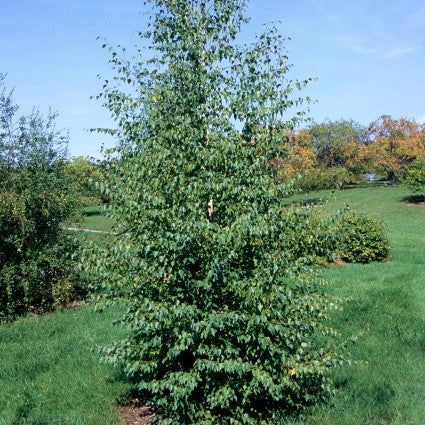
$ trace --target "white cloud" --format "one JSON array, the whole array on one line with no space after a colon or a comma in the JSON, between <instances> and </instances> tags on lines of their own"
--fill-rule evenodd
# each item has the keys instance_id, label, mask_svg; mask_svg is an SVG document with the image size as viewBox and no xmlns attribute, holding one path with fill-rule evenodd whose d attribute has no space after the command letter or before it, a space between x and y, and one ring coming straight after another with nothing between
<instances>
[{"instance_id":1,"label":"white cloud","mask_svg":"<svg viewBox=\"0 0 425 425\"><path fill-rule=\"evenodd\" d=\"M347 49L355 52L360 54L367 55L376 54L380 51L372 46L368 46L366 42L357 37L349 36L341 36L337 38L338 43Z\"/></svg>"},{"instance_id":2,"label":"white cloud","mask_svg":"<svg viewBox=\"0 0 425 425\"><path fill-rule=\"evenodd\" d=\"M417 118L417 122L421 124L425 124L425 115L420 116L422 117Z\"/></svg>"},{"instance_id":3,"label":"white cloud","mask_svg":"<svg viewBox=\"0 0 425 425\"><path fill-rule=\"evenodd\" d=\"M424 48L424 46L414 46L404 45L400 45L394 48L393 48L385 53L384 58L387 59L396 59L400 57L420 50Z\"/></svg>"},{"instance_id":4,"label":"white cloud","mask_svg":"<svg viewBox=\"0 0 425 425\"><path fill-rule=\"evenodd\" d=\"M386 60L394 60L407 55L421 50L425 48L425 45L416 46L405 43L401 43L393 47L385 46L386 42L382 40L376 40L374 43L367 40L363 37L349 36L340 36L335 39L343 47L356 53L363 55L373 56L376 58L382 58Z\"/></svg>"},{"instance_id":5,"label":"white cloud","mask_svg":"<svg viewBox=\"0 0 425 425\"><path fill-rule=\"evenodd\" d=\"M344 2L334 2L330 0L310 0L312 6L334 34L333 41L343 48L357 54L371 57L377 60L395 60L424 49L425 45L416 38L407 38L415 35L404 30L410 27L413 19L419 22L425 23L425 5L421 7L411 7L412 12L406 16L406 10L400 9L399 2L403 5L404 0L390 0L388 10L379 10L369 4L369 0L359 0L360 6L356 3ZM392 19L400 18L400 28L394 29ZM405 20L410 21L410 25L406 27ZM415 0L408 0L415 3Z\"/></svg>"}]
</instances>

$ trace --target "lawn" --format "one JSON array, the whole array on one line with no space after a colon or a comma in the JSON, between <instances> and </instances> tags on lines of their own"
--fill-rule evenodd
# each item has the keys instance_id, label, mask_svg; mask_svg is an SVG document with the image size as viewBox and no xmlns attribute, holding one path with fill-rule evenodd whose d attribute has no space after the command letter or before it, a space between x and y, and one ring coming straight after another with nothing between
<instances>
[{"instance_id":1,"label":"lawn","mask_svg":"<svg viewBox=\"0 0 425 425\"><path fill-rule=\"evenodd\" d=\"M46 316L23 318L13 323L0 325L0 425L119 425L117 406L120 400L124 399L128 387L119 377L119 372L106 365L99 363L99 356L95 349L119 337L123 330L111 324L118 315L117 309L103 312L95 312L92 307L86 306L81 308L63 310Z\"/></svg>"},{"instance_id":2,"label":"lawn","mask_svg":"<svg viewBox=\"0 0 425 425\"><path fill-rule=\"evenodd\" d=\"M370 326L364 337L352 349L353 357L361 361L355 367L339 369L334 376L339 391L328 405L320 406L293 422L299 424L371 425L386 424L423 425L425 413L425 206L408 205L403 200L409 193L399 187L371 186L335 192L319 192L307 197L330 199L325 208L336 209L349 204L353 209L367 213L387 223L392 249L389 262L366 265L346 265L326 269L322 275L331 282L329 290L339 296L347 298L344 310L334 317L333 324L344 334L349 335L366 326ZM0 327L0 425L55 424L73 425L118 424L117 405L128 389L111 367L98 363L98 354L91 349L120 337L122 330L110 324L118 314L116 310L97 313L90 306L62 311L39 318L28 317ZM112 223L96 210L87 215L82 227L108 231Z\"/></svg>"},{"instance_id":3,"label":"lawn","mask_svg":"<svg viewBox=\"0 0 425 425\"><path fill-rule=\"evenodd\" d=\"M94 230L98 231L109 232L112 228L114 223L112 219L107 216L105 207L101 206L94 206L90 207L83 208L82 214L80 220L76 223L71 223L71 226L86 229Z\"/></svg>"},{"instance_id":4,"label":"lawn","mask_svg":"<svg viewBox=\"0 0 425 425\"><path fill-rule=\"evenodd\" d=\"M390 262L365 265L349 265L327 269L323 276L331 282L330 290L339 296L350 298L343 312L335 317L333 325L348 335L365 326L369 326L369 330L352 350L354 357L367 363L340 370L334 375L340 391L329 406L322 406L299 422L309 424L374 424L425 424L425 228L425 206L405 204L404 200L409 193L400 188L383 186L348 190L330 194L323 191L315 196L329 199L328 209L351 205L353 209L367 213L387 223L392 248Z\"/></svg>"},{"instance_id":5,"label":"lawn","mask_svg":"<svg viewBox=\"0 0 425 425\"><path fill-rule=\"evenodd\" d=\"M80 216L77 221L70 222L64 227L74 229L72 235L84 242L91 241L101 245L109 242L114 235L109 233L113 231L114 222L107 214L106 207L102 206L93 206L89 207L85 207L82 211ZM82 230L75 232L78 229Z\"/></svg>"}]
</instances>

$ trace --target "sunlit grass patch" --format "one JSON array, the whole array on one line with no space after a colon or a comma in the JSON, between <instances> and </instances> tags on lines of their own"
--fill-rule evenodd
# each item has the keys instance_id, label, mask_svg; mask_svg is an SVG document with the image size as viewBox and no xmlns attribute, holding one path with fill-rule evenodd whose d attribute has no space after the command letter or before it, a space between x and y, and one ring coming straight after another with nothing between
<instances>
[{"instance_id":1,"label":"sunlit grass patch","mask_svg":"<svg viewBox=\"0 0 425 425\"><path fill-rule=\"evenodd\" d=\"M119 371L109 366L99 363L99 355L95 352L96 348L120 337L121 329L111 324L119 313L115 310L96 312L90 305L82 308L63 310L46 316L21 318L17 322L0 325L0 425L44 424L49 425L78 425L82 424L103 425L118 425L117 403L123 399L128 388L126 384L120 380Z\"/></svg>"}]
</instances>

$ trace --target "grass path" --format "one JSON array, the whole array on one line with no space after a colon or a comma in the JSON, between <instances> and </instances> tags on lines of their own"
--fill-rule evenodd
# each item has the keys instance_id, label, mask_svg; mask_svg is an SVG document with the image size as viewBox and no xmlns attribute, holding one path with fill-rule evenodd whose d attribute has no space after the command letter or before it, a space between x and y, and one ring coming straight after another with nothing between
<instances>
[{"instance_id":1,"label":"grass path","mask_svg":"<svg viewBox=\"0 0 425 425\"><path fill-rule=\"evenodd\" d=\"M90 229L79 227L63 227L64 230L75 232L84 232L91 233L109 235L113 235L111 236L117 235L117 233L109 231L98 230Z\"/></svg>"},{"instance_id":2,"label":"grass path","mask_svg":"<svg viewBox=\"0 0 425 425\"><path fill-rule=\"evenodd\" d=\"M106 211L104 207L100 206L95 206L91 207L87 207L83 209L82 218L81 222L76 225L71 224L71 227L81 228L93 230L106 232L110 232L113 226L114 222L106 215Z\"/></svg>"}]
</instances>

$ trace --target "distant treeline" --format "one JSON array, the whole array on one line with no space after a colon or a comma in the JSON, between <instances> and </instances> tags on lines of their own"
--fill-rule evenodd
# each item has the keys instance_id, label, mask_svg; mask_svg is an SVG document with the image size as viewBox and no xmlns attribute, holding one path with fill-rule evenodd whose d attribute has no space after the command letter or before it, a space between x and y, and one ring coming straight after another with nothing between
<instances>
[{"instance_id":1,"label":"distant treeline","mask_svg":"<svg viewBox=\"0 0 425 425\"><path fill-rule=\"evenodd\" d=\"M287 147L287 156L279 159L277 163L280 168L282 179L298 179L297 185L303 189L310 190L333 187L339 189L348 184L354 184L364 179L365 174L371 173L376 175L380 178L394 182L411 178L411 168L415 169L425 156L425 127L417 122L403 118L399 119L394 119L387 115L383 115L366 127L352 120L325 121L321 123L314 123L302 130L288 134L285 142Z\"/></svg>"}]
</instances>

